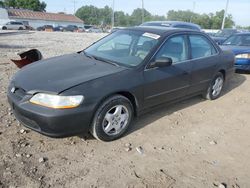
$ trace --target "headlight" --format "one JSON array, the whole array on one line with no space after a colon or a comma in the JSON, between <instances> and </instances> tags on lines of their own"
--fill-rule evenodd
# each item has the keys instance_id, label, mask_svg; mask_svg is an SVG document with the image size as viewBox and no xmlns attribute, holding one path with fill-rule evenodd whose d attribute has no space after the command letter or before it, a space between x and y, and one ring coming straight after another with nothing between
<instances>
[{"instance_id":1,"label":"headlight","mask_svg":"<svg viewBox=\"0 0 250 188\"><path fill-rule=\"evenodd\" d=\"M236 59L237 58L250 59L250 54L238 54L240 55L236 55Z\"/></svg>"},{"instance_id":2,"label":"headlight","mask_svg":"<svg viewBox=\"0 0 250 188\"><path fill-rule=\"evenodd\" d=\"M35 94L30 100L31 103L47 107L52 108L59 109L63 109L74 108L80 105L83 100L84 100L84 96L79 95L73 96L62 96L49 94L39 93L37 94Z\"/></svg>"}]
</instances>

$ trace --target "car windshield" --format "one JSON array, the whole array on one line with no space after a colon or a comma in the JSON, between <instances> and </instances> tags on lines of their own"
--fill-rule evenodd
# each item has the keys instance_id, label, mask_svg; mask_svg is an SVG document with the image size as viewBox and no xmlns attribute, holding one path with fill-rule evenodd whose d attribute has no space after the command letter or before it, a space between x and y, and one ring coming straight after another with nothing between
<instances>
[{"instance_id":1,"label":"car windshield","mask_svg":"<svg viewBox=\"0 0 250 188\"><path fill-rule=\"evenodd\" d=\"M215 34L215 37L228 37L236 32L233 30L221 30L219 31Z\"/></svg>"},{"instance_id":2,"label":"car windshield","mask_svg":"<svg viewBox=\"0 0 250 188\"><path fill-rule=\"evenodd\" d=\"M223 45L229 45L244 46L250 46L250 34L248 35L234 35L230 37L225 41L224 41Z\"/></svg>"},{"instance_id":3,"label":"car windshield","mask_svg":"<svg viewBox=\"0 0 250 188\"><path fill-rule=\"evenodd\" d=\"M84 50L85 54L92 57L96 59L104 60L128 67L133 67L138 65L142 63L145 58L158 42L160 35L155 34L146 32L138 31L125 30L121 30L111 34Z\"/></svg>"}]
</instances>

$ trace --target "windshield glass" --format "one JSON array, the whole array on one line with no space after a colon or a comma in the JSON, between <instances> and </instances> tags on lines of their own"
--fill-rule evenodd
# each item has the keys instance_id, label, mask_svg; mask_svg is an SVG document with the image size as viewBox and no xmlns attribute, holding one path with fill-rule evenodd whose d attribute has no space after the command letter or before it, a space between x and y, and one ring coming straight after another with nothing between
<instances>
[{"instance_id":1,"label":"windshield glass","mask_svg":"<svg viewBox=\"0 0 250 188\"><path fill-rule=\"evenodd\" d=\"M250 34L248 35L235 35L228 38L223 44L224 45L229 45L244 46L250 46Z\"/></svg>"},{"instance_id":2,"label":"windshield glass","mask_svg":"<svg viewBox=\"0 0 250 188\"><path fill-rule=\"evenodd\" d=\"M84 50L84 53L97 59L102 59L111 62L117 63L118 65L122 65L130 67L136 66L143 62L143 61L149 53L154 47L158 42L160 35L140 31L122 30L113 33L106 37L102 39L88 48Z\"/></svg>"},{"instance_id":3,"label":"windshield glass","mask_svg":"<svg viewBox=\"0 0 250 188\"><path fill-rule=\"evenodd\" d=\"M222 30L218 31L215 35L217 37L228 37L235 33L235 31L233 30Z\"/></svg>"}]
</instances>

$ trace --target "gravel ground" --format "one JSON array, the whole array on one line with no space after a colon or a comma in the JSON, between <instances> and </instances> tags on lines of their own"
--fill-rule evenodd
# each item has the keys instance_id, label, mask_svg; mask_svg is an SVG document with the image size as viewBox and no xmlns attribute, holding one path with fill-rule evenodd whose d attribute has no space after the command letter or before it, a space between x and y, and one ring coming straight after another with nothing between
<instances>
[{"instance_id":1,"label":"gravel ground","mask_svg":"<svg viewBox=\"0 0 250 188\"><path fill-rule=\"evenodd\" d=\"M8 35L0 36L0 187L115 187L165 187L176 187L180 188L187 187L212 187L245 188L250 187L250 136L250 107L250 75L236 74L224 90L223 96L215 101L207 101L198 96L174 105L163 105L136 119L135 123L126 136L116 141L109 143L105 143L95 140L89 134L61 139L54 139L46 137L25 128L16 121L9 108L6 96L6 89L10 79L18 69L10 62L10 58L16 58L16 53L33 48L40 49L45 58L78 51L105 35L103 34L33 32L29 34Z\"/></svg>"}]
</instances>

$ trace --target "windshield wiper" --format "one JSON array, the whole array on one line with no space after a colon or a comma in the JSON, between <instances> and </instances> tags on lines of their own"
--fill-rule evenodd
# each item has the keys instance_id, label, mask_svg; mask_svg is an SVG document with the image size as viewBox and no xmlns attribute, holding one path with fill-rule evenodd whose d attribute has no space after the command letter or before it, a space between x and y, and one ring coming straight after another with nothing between
<instances>
[{"instance_id":1,"label":"windshield wiper","mask_svg":"<svg viewBox=\"0 0 250 188\"><path fill-rule=\"evenodd\" d=\"M108 60L104 58L99 57L91 55L84 51L81 52L87 57L91 59L93 59L105 62L113 65L119 67L119 66L116 62L109 60Z\"/></svg>"},{"instance_id":2,"label":"windshield wiper","mask_svg":"<svg viewBox=\"0 0 250 188\"><path fill-rule=\"evenodd\" d=\"M94 59L105 62L106 63L119 67L121 67L115 62L101 57L96 56L92 56Z\"/></svg>"},{"instance_id":3,"label":"windshield wiper","mask_svg":"<svg viewBox=\"0 0 250 188\"><path fill-rule=\"evenodd\" d=\"M81 52L87 57L91 59L95 59L95 58L86 52L84 51Z\"/></svg>"}]
</instances>

